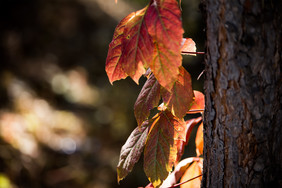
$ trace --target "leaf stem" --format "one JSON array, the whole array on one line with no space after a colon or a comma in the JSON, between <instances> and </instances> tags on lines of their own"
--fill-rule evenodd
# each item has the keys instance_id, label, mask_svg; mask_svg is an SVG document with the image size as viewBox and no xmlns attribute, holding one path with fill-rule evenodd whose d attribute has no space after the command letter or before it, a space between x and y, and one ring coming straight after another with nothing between
<instances>
[{"instance_id":1,"label":"leaf stem","mask_svg":"<svg viewBox=\"0 0 282 188\"><path fill-rule=\"evenodd\" d=\"M204 109L198 109L196 110L189 110L189 112L196 112L200 113L204 111Z\"/></svg>"},{"instance_id":2,"label":"leaf stem","mask_svg":"<svg viewBox=\"0 0 282 188\"><path fill-rule=\"evenodd\" d=\"M202 55L206 53L202 52L185 52L183 51L180 53L185 54L201 54Z\"/></svg>"}]
</instances>

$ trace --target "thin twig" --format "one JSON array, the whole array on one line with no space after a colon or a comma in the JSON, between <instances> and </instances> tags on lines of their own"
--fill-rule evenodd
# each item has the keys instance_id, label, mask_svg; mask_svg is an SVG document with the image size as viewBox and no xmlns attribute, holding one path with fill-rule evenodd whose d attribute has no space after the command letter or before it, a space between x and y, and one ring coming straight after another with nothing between
<instances>
[{"instance_id":1,"label":"thin twig","mask_svg":"<svg viewBox=\"0 0 282 188\"><path fill-rule=\"evenodd\" d=\"M202 52L180 52L183 54L201 54L202 55L206 53Z\"/></svg>"},{"instance_id":2,"label":"thin twig","mask_svg":"<svg viewBox=\"0 0 282 188\"><path fill-rule=\"evenodd\" d=\"M202 75L205 71L204 69L199 75L197 78L198 81Z\"/></svg>"},{"instance_id":3,"label":"thin twig","mask_svg":"<svg viewBox=\"0 0 282 188\"><path fill-rule=\"evenodd\" d=\"M198 109L196 110L190 110L187 112L199 112L200 113L204 111L204 109Z\"/></svg>"}]
</instances>

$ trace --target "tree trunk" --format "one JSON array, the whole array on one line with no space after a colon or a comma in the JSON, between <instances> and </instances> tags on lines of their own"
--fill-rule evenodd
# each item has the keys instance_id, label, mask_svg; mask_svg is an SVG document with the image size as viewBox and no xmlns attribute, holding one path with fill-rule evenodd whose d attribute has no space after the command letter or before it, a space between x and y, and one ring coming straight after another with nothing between
<instances>
[{"instance_id":1,"label":"tree trunk","mask_svg":"<svg viewBox=\"0 0 282 188\"><path fill-rule=\"evenodd\" d=\"M281 75L282 57L281 51L282 47L282 12L281 0L206 0L202 3L206 13L207 27L207 45L205 65L206 80L205 85L206 106L204 123L204 167L202 187L282 187L282 79Z\"/></svg>"}]
</instances>

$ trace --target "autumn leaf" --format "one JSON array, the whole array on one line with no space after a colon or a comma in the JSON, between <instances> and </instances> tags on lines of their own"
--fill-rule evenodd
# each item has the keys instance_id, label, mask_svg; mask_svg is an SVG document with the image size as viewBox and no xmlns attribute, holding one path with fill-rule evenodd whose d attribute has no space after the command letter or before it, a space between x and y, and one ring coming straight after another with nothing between
<instances>
[{"instance_id":1,"label":"autumn leaf","mask_svg":"<svg viewBox=\"0 0 282 188\"><path fill-rule=\"evenodd\" d=\"M179 72L178 68L182 65L181 46L182 36L184 31L183 31L181 19L181 12L178 5L177 1L173 0L152 0L148 8L145 18L146 26L147 24L149 34L152 36L154 44L155 44L154 48L153 59L149 66L157 79L161 85L165 88L170 91L178 76Z\"/></svg>"},{"instance_id":2,"label":"autumn leaf","mask_svg":"<svg viewBox=\"0 0 282 188\"><path fill-rule=\"evenodd\" d=\"M200 160L192 163L188 168L184 174L181 178L180 183L188 180L198 176L202 174L203 159L201 157ZM202 177L200 177L188 182L181 185L180 184L180 188L199 188L201 185L201 181Z\"/></svg>"},{"instance_id":3,"label":"autumn leaf","mask_svg":"<svg viewBox=\"0 0 282 188\"><path fill-rule=\"evenodd\" d=\"M148 133L149 127L148 123L150 122L146 121L142 124L142 126L135 128L121 149L121 151L119 161L117 168L118 182L126 177L128 174L133 168L136 162L138 161L143 150Z\"/></svg>"},{"instance_id":4,"label":"autumn leaf","mask_svg":"<svg viewBox=\"0 0 282 188\"><path fill-rule=\"evenodd\" d=\"M205 99L203 93L200 92L195 90L193 91L194 93L194 98L193 103L191 107L187 113L190 114L199 113L204 111L205 105Z\"/></svg>"},{"instance_id":5,"label":"autumn leaf","mask_svg":"<svg viewBox=\"0 0 282 188\"><path fill-rule=\"evenodd\" d=\"M163 183L160 188L167 188L172 186L176 184L183 175L191 163L195 161L199 161L201 159L197 157L191 157L182 160L178 163L172 173L170 173L168 177L167 177Z\"/></svg>"},{"instance_id":6,"label":"autumn leaf","mask_svg":"<svg viewBox=\"0 0 282 188\"><path fill-rule=\"evenodd\" d=\"M203 120L202 117L202 116L199 117L190 119L185 122L187 124L186 135L185 143L186 145L188 144L191 133L194 127L198 124Z\"/></svg>"},{"instance_id":7,"label":"autumn leaf","mask_svg":"<svg viewBox=\"0 0 282 188\"><path fill-rule=\"evenodd\" d=\"M123 65L123 69L137 84L140 77L146 72L144 67L148 68L149 63L151 63L153 56L153 43L152 39L149 34L144 20L144 14L146 13L147 7L136 12L135 16L133 16L127 24L124 30L124 39L123 44L124 46L122 58Z\"/></svg>"},{"instance_id":8,"label":"autumn leaf","mask_svg":"<svg viewBox=\"0 0 282 188\"><path fill-rule=\"evenodd\" d=\"M191 133L193 129L198 123L202 121L202 117L201 116L199 117L190 119L186 121L185 120L186 126L186 130L185 128L186 132L185 133L186 137L185 141L181 140L178 140L177 147L178 147L177 152L177 157L176 162L180 160L184 152L185 146L188 144Z\"/></svg>"},{"instance_id":9,"label":"autumn leaf","mask_svg":"<svg viewBox=\"0 0 282 188\"><path fill-rule=\"evenodd\" d=\"M196 151L198 157L199 156L203 154L203 121L198 128L195 140L196 147Z\"/></svg>"},{"instance_id":10,"label":"autumn leaf","mask_svg":"<svg viewBox=\"0 0 282 188\"><path fill-rule=\"evenodd\" d=\"M157 106L160 100L160 85L152 73L144 85L135 103L134 107L134 111L135 115L138 125L141 125L149 116L151 108L152 109Z\"/></svg>"},{"instance_id":11,"label":"autumn leaf","mask_svg":"<svg viewBox=\"0 0 282 188\"><path fill-rule=\"evenodd\" d=\"M164 89L163 88L161 92L162 94L162 98L164 102L164 104L175 116L179 118L183 118L188 110L190 108L193 101L193 95L191 78L190 74L186 71L184 67L181 66L179 69L179 73L177 81L175 82L171 91L168 91Z\"/></svg>"},{"instance_id":12,"label":"autumn leaf","mask_svg":"<svg viewBox=\"0 0 282 188\"><path fill-rule=\"evenodd\" d=\"M191 55L195 56L197 54L193 54L193 52L196 52L196 45L194 41L190 38L184 38L182 39L181 48L181 54L186 55Z\"/></svg>"},{"instance_id":13,"label":"autumn leaf","mask_svg":"<svg viewBox=\"0 0 282 188\"><path fill-rule=\"evenodd\" d=\"M122 68L122 64L120 63L120 59L122 54L123 48L123 40L124 36L123 34L126 23L130 20L133 15L134 17L134 13L131 13L131 14L124 18L118 25L115 30L114 35L112 41L109 45L108 56L107 54L106 65L106 72L108 76L109 80L111 84L115 81L117 80L124 79L128 76L124 71Z\"/></svg>"},{"instance_id":14,"label":"autumn leaf","mask_svg":"<svg viewBox=\"0 0 282 188\"><path fill-rule=\"evenodd\" d=\"M111 83L117 80L127 78L125 77L129 76L138 84L140 78L145 72L145 67L148 67L149 62L151 62L153 57L153 42L147 30L144 19L144 16L147 10L147 6L143 9L130 14L121 21L115 30L113 39L109 46L108 55L106 61L106 71L108 75L109 79Z\"/></svg>"},{"instance_id":15,"label":"autumn leaf","mask_svg":"<svg viewBox=\"0 0 282 188\"><path fill-rule=\"evenodd\" d=\"M175 144L175 140L181 140L185 141L185 137L186 127L184 121L174 116L167 110L161 112L154 117L154 121L151 126L149 133L144 151L144 170L147 176L150 181L154 186L154 187L158 187L167 176L170 171L171 171L177 156L177 145Z\"/></svg>"}]
</instances>

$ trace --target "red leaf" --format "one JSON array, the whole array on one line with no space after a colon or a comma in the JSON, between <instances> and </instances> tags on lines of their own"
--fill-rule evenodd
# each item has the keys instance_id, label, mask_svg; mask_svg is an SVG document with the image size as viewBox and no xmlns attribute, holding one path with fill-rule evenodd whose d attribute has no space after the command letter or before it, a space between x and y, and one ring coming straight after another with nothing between
<instances>
[{"instance_id":1,"label":"red leaf","mask_svg":"<svg viewBox=\"0 0 282 188\"><path fill-rule=\"evenodd\" d=\"M202 168L203 160L201 157L200 160L191 164L182 177L180 181L180 182L184 182L188 180L193 178L202 174ZM201 181L202 177L200 177L188 182L181 185L180 184L180 188L196 188L200 187L201 183Z\"/></svg>"},{"instance_id":2,"label":"red leaf","mask_svg":"<svg viewBox=\"0 0 282 188\"><path fill-rule=\"evenodd\" d=\"M151 108L152 109L157 106L160 100L160 85L152 73L144 85L135 103L134 107L134 111L135 115L138 125L141 125L149 116Z\"/></svg>"},{"instance_id":3,"label":"red leaf","mask_svg":"<svg viewBox=\"0 0 282 188\"><path fill-rule=\"evenodd\" d=\"M190 38L183 38L182 41L181 53L184 55L194 55L194 56L197 54L189 54L189 52L196 52L196 45L194 41Z\"/></svg>"},{"instance_id":4,"label":"red leaf","mask_svg":"<svg viewBox=\"0 0 282 188\"><path fill-rule=\"evenodd\" d=\"M149 33L152 37L155 45L153 56L153 61L149 66L160 84L168 90L170 90L177 79L179 71L178 68L182 65L181 46L182 36L184 31L183 31L181 19L181 12L178 5L177 1L173 0L152 0L150 5L145 16L145 21L148 28Z\"/></svg>"},{"instance_id":5,"label":"red leaf","mask_svg":"<svg viewBox=\"0 0 282 188\"><path fill-rule=\"evenodd\" d=\"M153 56L153 42L148 32L144 19L144 14L146 13L147 7L136 12L135 16L131 18L131 19L127 24L124 30L124 35L125 37L123 43L124 46L122 59L123 63L123 69L137 84L140 77L146 72L143 66L147 67L152 60Z\"/></svg>"},{"instance_id":6,"label":"red leaf","mask_svg":"<svg viewBox=\"0 0 282 188\"><path fill-rule=\"evenodd\" d=\"M149 128L148 123L148 121L147 121L143 123L141 127L139 127L135 128L121 149L121 151L118 166L117 165L118 182L126 177L128 174L133 168L135 164L139 159L143 149L148 133Z\"/></svg>"},{"instance_id":7,"label":"red leaf","mask_svg":"<svg viewBox=\"0 0 282 188\"><path fill-rule=\"evenodd\" d=\"M144 151L144 170L148 178L152 184L157 188L167 176L170 171L171 171L176 159L177 149L177 145L175 144L175 140L185 140L185 134L186 130L185 122L179 119L174 116L168 111L161 111L158 115L154 117L154 121L151 126Z\"/></svg>"},{"instance_id":8,"label":"red leaf","mask_svg":"<svg viewBox=\"0 0 282 188\"><path fill-rule=\"evenodd\" d=\"M162 91L162 96L164 103L164 104L175 116L182 119L190 107L193 101L192 83L190 74L183 68L185 67L180 67L179 69L179 73L178 78L170 92L164 89Z\"/></svg>"},{"instance_id":9,"label":"red leaf","mask_svg":"<svg viewBox=\"0 0 282 188\"><path fill-rule=\"evenodd\" d=\"M195 140L196 147L196 151L198 157L199 156L203 154L203 121L198 128Z\"/></svg>"},{"instance_id":10,"label":"red leaf","mask_svg":"<svg viewBox=\"0 0 282 188\"><path fill-rule=\"evenodd\" d=\"M204 96L201 92L194 90L194 99L193 103L191 107L187 113L190 114L199 113L204 111L205 105L205 100Z\"/></svg>"},{"instance_id":11,"label":"red leaf","mask_svg":"<svg viewBox=\"0 0 282 188\"><path fill-rule=\"evenodd\" d=\"M122 42L123 42L124 35L123 34L126 23L129 21L132 16L134 16L134 13L132 13L126 17L122 20L121 21L116 28L114 34L112 41L109 45L109 49L106 61L106 68L105 68L110 82L111 84L115 81L121 79L123 79L127 77L127 75L122 68L122 66L120 62L120 58L122 54L123 46Z\"/></svg>"},{"instance_id":12,"label":"red leaf","mask_svg":"<svg viewBox=\"0 0 282 188\"><path fill-rule=\"evenodd\" d=\"M147 10L147 6L143 9L130 14L122 20L115 30L113 39L109 46L109 50L106 62L106 71L108 75L109 79L111 83L117 80L126 78L128 74L138 85L138 80L145 72L144 66L147 67L148 63L152 61L153 53L153 43L151 38L148 33L144 20L144 16Z\"/></svg>"},{"instance_id":13,"label":"red leaf","mask_svg":"<svg viewBox=\"0 0 282 188\"><path fill-rule=\"evenodd\" d=\"M199 117L187 120L186 122L187 126L186 139L185 145L187 145L188 142L192 131L195 125L196 125L202 121L202 116Z\"/></svg>"},{"instance_id":14,"label":"red leaf","mask_svg":"<svg viewBox=\"0 0 282 188\"><path fill-rule=\"evenodd\" d=\"M185 146L187 145L192 131L196 124L197 125L201 120L202 122L202 117L200 117L196 118L190 119L185 122L186 124L186 137L185 141L179 140L178 143L177 147L178 147L177 157L176 161L179 161L181 158L184 152Z\"/></svg>"}]
</instances>

